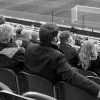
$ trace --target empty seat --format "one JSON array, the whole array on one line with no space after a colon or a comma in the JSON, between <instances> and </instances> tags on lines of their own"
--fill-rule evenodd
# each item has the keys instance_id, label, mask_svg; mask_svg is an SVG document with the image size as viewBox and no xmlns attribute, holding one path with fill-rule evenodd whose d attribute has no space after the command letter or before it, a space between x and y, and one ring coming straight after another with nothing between
<instances>
[{"instance_id":1,"label":"empty seat","mask_svg":"<svg viewBox=\"0 0 100 100\"><path fill-rule=\"evenodd\" d=\"M31 91L42 93L52 97L54 97L53 88L53 87L52 83L45 79L38 76L29 74L25 72L21 72L18 74L19 86L20 92L21 94L26 92Z\"/></svg>"},{"instance_id":2,"label":"empty seat","mask_svg":"<svg viewBox=\"0 0 100 100\"><path fill-rule=\"evenodd\" d=\"M67 84L69 83L63 82L59 82L56 86L56 92L57 100L96 100L96 98L92 97L92 96L81 89L74 86Z\"/></svg>"},{"instance_id":3,"label":"empty seat","mask_svg":"<svg viewBox=\"0 0 100 100\"><path fill-rule=\"evenodd\" d=\"M82 69L79 69L79 73L83 75L84 76L97 76L97 74L91 71L87 71Z\"/></svg>"},{"instance_id":4,"label":"empty seat","mask_svg":"<svg viewBox=\"0 0 100 100\"><path fill-rule=\"evenodd\" d=\"M16 83L17 80L16 79L16 74L12 71L8 69L2 68L0 68L0 82L1 82L10 88L14 93L18 93L17 81Z\"/></svg>"}]
</instances>

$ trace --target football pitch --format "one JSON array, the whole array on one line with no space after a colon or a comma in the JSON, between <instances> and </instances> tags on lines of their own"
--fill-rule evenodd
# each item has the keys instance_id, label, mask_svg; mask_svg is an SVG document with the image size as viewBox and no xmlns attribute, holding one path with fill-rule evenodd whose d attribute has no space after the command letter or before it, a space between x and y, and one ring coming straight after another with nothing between
<instances>
[{"instance_id":1,"label":"football pitch","mask_svg":"<svg viewBox=\"0 0 100 100\"><path fill-rule=\"evenodd\" d=\"M52 18L55 23L64 25L73 26L73 25L78 26L78 24L73 24L72 22L71 9L77 5L90 6L94 7L98 7L99 9L100 5L100 0L0 0L0 14L3 15L14 17L26 19L38 21L51 22L52 20ZM80 27L83 25L79 25Z\"/></svg>"}]
</instances>

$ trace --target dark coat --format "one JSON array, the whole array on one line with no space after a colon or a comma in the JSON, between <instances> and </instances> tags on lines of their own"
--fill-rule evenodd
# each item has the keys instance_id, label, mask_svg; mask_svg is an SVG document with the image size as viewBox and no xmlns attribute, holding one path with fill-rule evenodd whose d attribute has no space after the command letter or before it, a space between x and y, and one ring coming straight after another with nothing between
<instances>
[{"instance_id":1,"label":"dark coat","mask_svg":"<svg viewBox=\"0 0 100 100\"><path fill-rule=\"evenodd\" d=\"M100 75L100 53L99 51L98 56L96 60L91 60L90 65L91 66L87 69L90 71L92 71L95 72L99 77Z\"/></svg>"},{"instance_id":2,"label":"dark coat","mask_svg":"<svg viewBox=\"0 0 100 100\"><path fill-rule=\"evenodd\" d=\"M68 44L62 43L60 44L59 45L59 49L67 56L68 62L72 65L70 66L77 67L78 67L79 61L78 53L75 48Z\"/></svg>"},{"instance_id":3,"label":"dark coat","mask_svg":"<svg viewBox=\"0 0 100 100\"><path fill-rule=\"evenodd\" d=\"M65 81L75 86L79 87L83 89L89 93L96 97L97 96L100 89L100 86L81 75L73 70L72 69L72 68L67 61L66 57L63 53L58 50L57 46L56 46L52 44L49 44L42 43L38 44L30 44L27 48L25 52L25 57L26 71L32 74L38 75L44 78L45 78L55 84L56 83L59 81Z\"/></svg>"},{"instance_id":4,"label":"dark coat","mask_svg":"<svg viewBox=\"0 0 100 100\"><path fill-rule=\"evenodd\" d=\"M24 53L23 49L18 49L17 47L10 43L0 43L0 67L5 68L11 69L15 71L16 72L20 71L24 66Z\"/></svg>"}]
</instances>

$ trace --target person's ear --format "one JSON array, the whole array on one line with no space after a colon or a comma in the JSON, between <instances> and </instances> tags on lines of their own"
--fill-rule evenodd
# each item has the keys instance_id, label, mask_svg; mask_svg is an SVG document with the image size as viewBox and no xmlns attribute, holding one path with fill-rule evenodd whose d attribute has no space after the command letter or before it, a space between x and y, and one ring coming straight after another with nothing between
<instances>
[{"instance_id":1,"label":"person's ear","mask_svg":"<svg viewBox=\"0 0 100 100\"><path fill-rule=\"evenodd\" d=\"M58 40L57 37L54 37L52 42L55 44L57 44Z\"/></svg>"},{"instance_id":2,"label":"person's ear","mask_svg":"<svg viewBox=\"0 0 100 100\"><path fill-rule=\"evenodd\" d=\"M72 42L71 41L69 37L68 39L68 43Z\"/></svg>"}]
</instances>

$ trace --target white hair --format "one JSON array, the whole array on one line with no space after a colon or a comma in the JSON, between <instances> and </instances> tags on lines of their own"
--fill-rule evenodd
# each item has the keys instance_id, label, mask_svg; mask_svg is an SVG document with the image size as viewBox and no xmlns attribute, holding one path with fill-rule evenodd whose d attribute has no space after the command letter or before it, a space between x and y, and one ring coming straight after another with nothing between
<instances>
[{"instance_id":1,"label":"white hair","mask_svg":"<svg viewBox=\"0 0 100 100\"><path fill-rule=\"evenodd\" d=\"M33 31L31 30L24 29L21 31L21 35L22 39L29 40L33 37L32 36Z\"/></svg>"},{"instance_id":2,"label":"white hair","mask_svg":"<svg viewBox=\"0 0 100 100\"><path fill-rule=\"evenodd\" d=\"M34 31L33 30L32 36L32 40L31 38L32 42L37 42L39 39L39 33Z\"/></svg>"},{"instance_id":3,"label":"white hair","mask_svg":"<svg viewBox=\"0 0 100 100\"><path fill-rule=\"evenodd\" d=\"M0 41L3 42L1 41L6 41L11 37L13 36L14 31L14 27L8 24L3 24L1 25L0 26Z\"/></svg>"}]
</instances>

